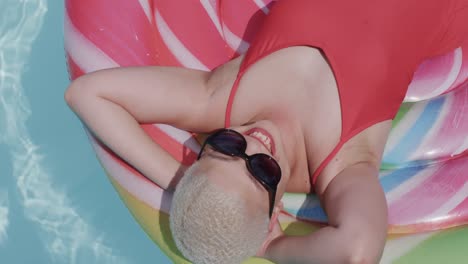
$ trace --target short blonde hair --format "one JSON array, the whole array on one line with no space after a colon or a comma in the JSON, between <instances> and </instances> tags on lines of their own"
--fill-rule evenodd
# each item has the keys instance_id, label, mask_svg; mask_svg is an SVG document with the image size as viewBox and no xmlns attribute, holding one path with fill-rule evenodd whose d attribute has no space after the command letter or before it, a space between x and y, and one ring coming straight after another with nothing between
<instances>
[{"instance_id":1,"label":"short blonde hair","mask_svg":"<svg viewBox=\"0 0 468 264\"><path fill-rule=\"evenodd\" d=\"M177 186L173 197L170 215L170 226L173 237L178 248L185 257L197 264L219 264L240 263L247 258L255 255L258 250L262 245L267 234L269 218L267 214L259 213L254 215L248 213L244 201L233 193L226 192L220 187L211 182L208 177L202 174L197 174L198 165L196 163L189 168Z\"/></svg>"}]
</instances>

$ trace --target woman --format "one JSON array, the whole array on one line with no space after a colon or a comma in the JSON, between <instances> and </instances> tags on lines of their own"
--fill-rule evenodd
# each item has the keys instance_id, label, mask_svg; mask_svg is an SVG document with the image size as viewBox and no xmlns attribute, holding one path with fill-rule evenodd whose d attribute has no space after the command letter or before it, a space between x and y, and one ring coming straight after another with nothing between
<instances>
[{"instance_id":1,"label":"woman","mask_svg":"<svg viewBox=\"0 0 468 264\"><path fill-rule=\"evenodd\" d=\"M176 187L170 219L172 232L178 247L185 256L196 263L237 263L255 254L279 263L376 263L380 258L385 241L387 225L387 211L385 198L377 178L381 158L393 118L397 111L416 68L424 59L453 50L468 38L468 25L464 22L468 14L468 0L345 1L281 0L273 6L245 56L237 58L209 72L163 67L147 67L104 70L81 77L72 83L66 94L66 101L94 134L120 156L161 187L168 189ZM317 193L329 218L329 225L307 236L295 237L283 235L277 220L284 192L312 192ZM186 130L204 133L215 131L204 143L197 162L188 169L180 165L149 138L140 127L138 123L165 123ZM154 175L170 175L174 177L161 178ZM217 130L223 126L230 130Z\"/></svg>"}]
</instances>

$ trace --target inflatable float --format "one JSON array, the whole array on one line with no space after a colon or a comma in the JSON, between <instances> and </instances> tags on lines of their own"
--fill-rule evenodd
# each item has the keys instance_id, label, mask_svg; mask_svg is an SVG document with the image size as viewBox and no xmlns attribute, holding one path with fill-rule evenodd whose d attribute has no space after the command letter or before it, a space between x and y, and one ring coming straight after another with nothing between
<instances>
[{"instance_id":1,"label":"inflatable float","mask_svg":"<svg viewBox=\"0 0 468 264\"><path fill-rule=\"evenodd\" d=\"M389 236L382 263L468 263L468 227L462 227L468 220L468 44L445 55L425 61L419 66L393 127L384 155L380 179L386 193L389 206ZM70 77L74 79L83 74L100 69L125 66L158 65L184 67L208 71L246 51L260 21L268 13L271 0L210 0L188 1L160 0L66 0L65 21L65 46ZM110 180L131 213L154 242L176 263L187 263L176 249L169 230L168 215L172 194L163 190L133 169L90 136L90 141ZM283 199L285 209L279 220L288 234L301 234L311 232L328 221L315 196L302 194L286 194ZM143 125L144 130L159 144L184 165L193 162L200 147L192 134L166 125ZM265 260L253 258L246 263L261 263Z\"/></svg>"}]
</instances>

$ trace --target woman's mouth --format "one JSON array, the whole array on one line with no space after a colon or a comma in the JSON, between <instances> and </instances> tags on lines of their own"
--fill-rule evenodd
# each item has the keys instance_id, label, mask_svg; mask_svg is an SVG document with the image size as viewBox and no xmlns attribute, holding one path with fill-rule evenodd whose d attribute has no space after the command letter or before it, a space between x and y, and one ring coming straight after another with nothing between
<instances>
[{"instance_id":1,"label":"woman's mouth","mask_svg":"<svg viewBox=\"0 0 468 264\"><path fill-rule=\"evenodd\" d=\"M275 143L271 135L265 130L261 128L253 128L244 133L244 134L254 138L264 145L267 150L273 155L275 155L276 150L275 145Z\"/></svg>"}]
</instances>

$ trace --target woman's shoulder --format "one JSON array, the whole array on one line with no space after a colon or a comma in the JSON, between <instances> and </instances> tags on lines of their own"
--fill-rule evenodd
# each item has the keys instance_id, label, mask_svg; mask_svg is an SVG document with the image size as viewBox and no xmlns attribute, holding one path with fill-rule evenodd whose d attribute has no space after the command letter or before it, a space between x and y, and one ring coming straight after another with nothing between
<instances>
[{"instance_id":1,"label":"woman's shoulder","mask_svg":"<svg viewBox=\"0 0 468 264\"><path fill-rule=\"evenodd\" d=\"M375 167L378 171L381 162L384 149L391 127L391 120L387 120L375 124L365 129L345 142L343 144L336 152L332 158L328 162L318 176L315 183L315 187L318 193L323 192L336 175L347 168L361 163L365 163Z\"/></svg>"}]
</instances>

